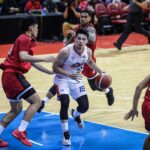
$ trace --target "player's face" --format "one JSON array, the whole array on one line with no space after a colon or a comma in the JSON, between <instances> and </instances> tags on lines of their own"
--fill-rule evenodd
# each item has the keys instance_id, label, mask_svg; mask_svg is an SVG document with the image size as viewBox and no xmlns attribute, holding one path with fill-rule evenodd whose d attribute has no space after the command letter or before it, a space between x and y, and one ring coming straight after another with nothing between
<instances>
[{"instance_id":1,"label":"player's face","mask_svg":"<svg viewBox=\"0 0 150 150\"><path fill-rule=\"evenodd\" d=\"M32 36L36 38L38 34L38 25L36 24L32 26L31 27L31 32Z\"/></svg>"},{"instance_id":2,"label":"player's face","mask_svg":"<svg viewBox=\"0 0 150 150\"><path fill-rule=\"evenodd\" d=\"M80 24L84 26L85 25L90 23L91 19L91 18L88 13L81 13L80 20Z\"/></svg>"},{"instance_id":3,"label":"player's face","mask_svg":"<svg viewBox=\"0 0 150 150\"><path fill-rule=\"evenodd\" d=\"M85 44L86 45L88 41L88 40L86 35L82 34L79 33L76 37L75 40L74 44L75 46L76 52L80 54L83 52Z\"/></svg>"}]
</instances>

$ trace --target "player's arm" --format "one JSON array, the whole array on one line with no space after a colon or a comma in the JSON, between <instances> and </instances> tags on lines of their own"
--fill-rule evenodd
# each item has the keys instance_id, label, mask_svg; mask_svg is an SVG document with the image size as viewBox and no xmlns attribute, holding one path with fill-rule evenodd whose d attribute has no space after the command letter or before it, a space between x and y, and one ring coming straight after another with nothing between
<instances>
[{"instance_id":1,"label":"player's arm","mask_svg":"<svg viewBox=\"0 0 150 150\"><path fill-rule=\"evenodd\" d=\"M49 70L38 63L32 63L32 66L36 68L38 70L44 73L49 74L54 74L54 72Z\"/></svg>"},{"instance_id":2,"label":"player's arm","mask_svg":"<svg viewBox=\"0 0 150 150\"><path fill-rule=\"evenodd\" d=\"M134 3L143 9L146 9L148 6L147 1L145 0L141 2L138 2L138 0L133 0Z\"/></svg>"},{"instance_id":3,"label":"player's arm","mask_svg":"<svg viewBox=\"0 0 150 150\"><path fill-rule=\"evenodd\" d=\"M89 35L88 39L89 43L94 43L96 40L96 31L94 27L89 27L87 28Z\"/></svg>"},{"instance_id":4,"label":"player's arm","mask_svg":"<svg viewBox=\"0 0 150 150\"><path fill-rule=\"evenodd\" d=\"M63 65L66 59L68 58L69 54L69 49L65 48L63 48L59 53L57 57L56 56L56 60L53 65L53 71L56 73L63 74L61 75L69 76L70 74L64 70L63 69Z\"/></svg>"},{"instance_id":5,"label":"player's arm","mask_svg":"<svg viewBox=\"0 0 150 150\"><path fill-rule=\"evenodd\" d=\"M101 69L98 67L92 59L92 53L91 49L88 48L88 58L87 65L89 66L94 70L100 74L102 73Z\"/></svg>"},{"instance_id":6,"label":"player's arm","mask_svg":"<svg viewBox=\"0 0 150 150\"><path fill-rule=\"evenodd\" d=\"M138 116L138 112L137 107L138 109L138 103L143 89L145 89L148 85L148 84L150 81L150 75L148 75L145 79L138 84L135 90L134 96L133 99L133 104L132 108L125 116L125 120L129 119L130 117L132 121L133 120L136 114L136 116Z\"/></svg>"},{"instance_id":7,"label":"player's arm","mask_svg":"<svg viewBox=\"0 0 150 150\"><path fill-rule=\"evenodd\" d=\"M52 56L39 56L41 57L29 55L27 51L20 51L19 54L20 59L25 62L54 62L55 60L56 59Z\"/></svg>"}]
</instances>

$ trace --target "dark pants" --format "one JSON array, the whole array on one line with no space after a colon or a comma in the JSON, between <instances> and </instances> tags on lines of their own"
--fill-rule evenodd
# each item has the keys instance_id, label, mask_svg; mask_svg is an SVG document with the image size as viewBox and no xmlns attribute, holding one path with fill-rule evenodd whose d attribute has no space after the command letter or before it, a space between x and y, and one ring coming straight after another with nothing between
<instances>
[{"instance_id":1,"label":"dark pants","mask_svg":"<svg viewBox=\"0 0 150 150\"><path fill-rule=\"evenodd\" d=\"M126 24L123 32L117 41L117 42L121 47L122 45L125 41L129 35L133 30L134 27L135 31L136 32L144 35L148 38L150 38L150 33L143 28L142 28L141 24L142 20L142 14L140 13L136 13L130 12L127 18L127 22Z\"/></svg>"}]
</instances>

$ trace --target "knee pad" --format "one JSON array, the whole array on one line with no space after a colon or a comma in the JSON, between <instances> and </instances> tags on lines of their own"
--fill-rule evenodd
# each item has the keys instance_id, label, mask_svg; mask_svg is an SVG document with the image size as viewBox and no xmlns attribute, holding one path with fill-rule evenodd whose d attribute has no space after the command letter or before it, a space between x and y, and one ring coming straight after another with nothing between
<instances>
[{"instance_id":1,"label":"knee pad","mask_svg":"<svg viewBox=\"0 0 150 150\"><path fill-rule=\"evenodd\" d=\"M54 84L49 90L49 92L51 92L55 97L56 93L56 88Z\"/></svg>"},{"instance_id":2,"label":"knee pad","mask_svg":"<svg viewBox=\"0 0 150 150\"><path fill-rule=\"evenodd\" d=\"M77 111L81 113L85 113L89 108L89 104L87 95L84 95L80 97L77 99L78 104Z\"/></svg>"},{"instance_id":3,"label":"knee pad","mask_svg":"<svg viewBox=\"0 0 150 150\"><path fill-rule=\"evenodd\" d=\"M65 94L62 95L59 96L59 97L61 104L60 115L60 119L63 120L67 120L68 118L68 111L70 99L69 101L69 95Z\"/></svg>"}]
</instances>

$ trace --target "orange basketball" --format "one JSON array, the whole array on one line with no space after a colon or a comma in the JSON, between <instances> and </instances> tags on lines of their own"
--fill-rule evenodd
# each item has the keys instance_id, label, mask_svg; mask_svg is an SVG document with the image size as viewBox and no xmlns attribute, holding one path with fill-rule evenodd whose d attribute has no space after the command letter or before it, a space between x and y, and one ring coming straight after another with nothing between
<instances>
[{"instance_id":1,"label":"orange basketball","mask_svg":"<svg viewBox=\"0 0 150 150\"><path fill-rule=\"evenodd\" d=\"M95 85L100 89L104 89L108 88L111 84L112 83L112 79L110 75L105 73L100 74L102 75L99 74L95 79Z\"/></svg>"}]
</instances>

